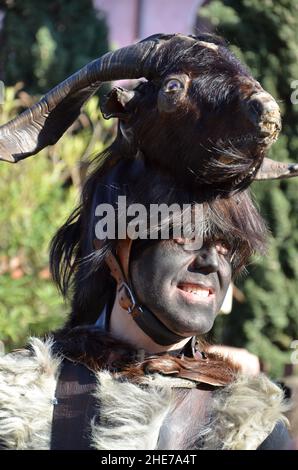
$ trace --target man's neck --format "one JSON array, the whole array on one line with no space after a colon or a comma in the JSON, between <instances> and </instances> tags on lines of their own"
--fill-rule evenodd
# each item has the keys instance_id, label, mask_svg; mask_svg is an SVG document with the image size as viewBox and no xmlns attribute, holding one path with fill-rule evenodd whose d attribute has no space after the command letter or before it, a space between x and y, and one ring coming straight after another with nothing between
<instances>
[{"instance_id":1,"label":"man's neck","mask_svg":"<svg viewBox=\"0 0 298 470\"><path fill-rule=\"evenodd\" d=\"M186 338L179 342L168 346L162 346L156 343L140 329L130 314L119 305L118 294L117 295L111 313L109 325L109 331L111 335L124 341L139 349L143 349L147 352L152 353L157 353L182 349L189 340L191 338Z\"/></svg>"}]
</instances>

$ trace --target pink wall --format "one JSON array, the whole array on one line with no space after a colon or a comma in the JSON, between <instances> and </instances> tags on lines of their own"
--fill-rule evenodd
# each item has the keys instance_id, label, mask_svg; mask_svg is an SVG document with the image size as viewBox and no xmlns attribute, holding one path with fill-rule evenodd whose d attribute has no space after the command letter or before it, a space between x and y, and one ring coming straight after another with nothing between
<instances>
[{"instance_id":1,"label":"pink wall","mask_svg":"<svg viewBox=\"0 0 298 470\"><path fill-rule=\"evenodd\" d=\"M203 1L198 2L197 0L161 0L147 0L143 2L143 13L141 19L141 39L157 32L170 33L177 32L187 34L191 33L193 28L195 18L198 7Z\"/></svg>"},{"instance_id":2,"label":"pink wall","mask_svg":"<svg viewBox=\"0 0 298 470\"><path fill-rule=\"evenodd\" d=\"M196 13L203 0L94 0L94 4L101 10L105 12L110 30L110 41L112 48L116 48L124 46L155 33L163 32L168 33L178 32L187 34L192 32Z\"/></svg>"},{"instance_id":3,"label":"pink wall","mask_svg":"<svg viewBox=\"0 0 298 470\"><path fill-rule=\"evenodd\" d=\"M110 44L113 49L121 47L132 43L135 39L135 28L137 0L94 0L94 5L106 14L107 21L109 26Z\"/></svg>"}]
</instances>

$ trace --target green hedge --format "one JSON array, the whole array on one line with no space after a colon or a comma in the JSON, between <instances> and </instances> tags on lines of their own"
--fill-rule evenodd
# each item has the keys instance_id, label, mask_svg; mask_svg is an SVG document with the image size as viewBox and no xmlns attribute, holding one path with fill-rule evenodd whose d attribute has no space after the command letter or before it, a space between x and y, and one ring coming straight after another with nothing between
<instances>
[{"instance_id":1,"label":"green hedge","mask_svg":"<svg viewBox=\"0 0 298 470\"><path fill-rule=\"evenodd\" d=\"M29 158L15 165L0 162L0 314L0 338L4 343L7 350L23 344L29 334L41 334L62 324L68 311L68 305L64 303L50 278L48 267L48 249L50 240L59 226L63 223L78 201L80 188L84 177L85 169L88 165L88 157L103 150L103 140L108 142L112 131L111 123L103 120L98 111L98 97L93 97L86 105L84 114L68 133L55 146L45 149L36 156ZM31 98L22 94L16 97L16 88L7 88L4 105L0 107L0 124L7 122L20 110L21 100L28 102Z\"/></svg>"},{"instance_id":2,"label":"green hedge","mask_svg":"<svg viewBox=\"0 0 298 470\"><path fill-rule=\"evenodd\" d=\"M25 89L33 93L44 93L90 61L108 52L107 27L105 19L101 13L94 9L92 0L11 0L2 2L2 10L5 14L3 24L0 33L0 79L4 81L7 86L12 86L19 81L24 82Z\"/></svg>"}]
</instances>

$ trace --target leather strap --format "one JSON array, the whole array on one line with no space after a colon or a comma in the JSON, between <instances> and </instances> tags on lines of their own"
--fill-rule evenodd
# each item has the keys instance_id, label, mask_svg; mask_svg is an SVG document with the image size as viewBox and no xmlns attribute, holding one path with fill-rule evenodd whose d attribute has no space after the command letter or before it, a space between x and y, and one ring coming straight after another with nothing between
<instances>
[{"instance_id":1,"label":"leather strap","mask_svg":"<svg viewBox=\"0 0 298 470\"><path fill-rule=\"evenodd\" d=\"M117 247L117 251L116 252L121 265L123 270L124 275L126 280L129 280L130 277L129 272L129 263L132 244L132 240L128 238L124 240L123 239L118 241Z\"/></svg>"},{"instance_id":2,"label":"leather strap","mask_svg":"<svg viewBox=\"0 0 298 470\"><path fill-rule=\"evenodd\" d=\"M110 270L111 275L115 280L117 284L117 288L119 295L119 303L121 307L130 313L134 317L139 314L138 309L134 307L136 307L136 301L133 294L131 287L128 282L129 276L129 260L132 240L128 238L124 240L119 240L117 246L117 258L110 252L106 255L105 260ZM94 245L96 249L100 249L101 245L99 240L95 239L94 241Z\"/></svg>"},{"instance_id":3,"label":"leather strap","mask_svg":"<svg viewBox=\"0 0 298 470\"><path fill-rule=\"evenodd\" d=\"M151 338L158 344L163 346L167 346L172 345L186 338L179 335L175 333L170 330L161 322L158 319L150 310L143 306L141 308L142 310L140 314L134 318L139 327Z\"/></svg>"},{"instance_id":4,"label":"leather strap","mask_svg":"<svg viewBox=\"0 0 298 470\"><path fill-rule=\"evenodd\" d=\"M75 364L64 358L58 380L56 390L56 403L54 407L52 426L51 443L51 450L90 450L90 423L96 414L96 402L93 393L96 389L96 377L94 373L81 364Z\"/></svg>"},{"instance_id":5,"label":"leather strap","mask_svg":"<svg viewBox=\"0 0 298 470\"><path fill-rule=\"evenodd\" d=\"M106 255L105 260L110 269L111 274L115 280L117 284L117 288L119 295L119 302L120 306L131 314L135 318L140 314L140 310L134 295L133 290L128 280L129 278L129 257L131 248L132 240L128 239L124 240L119 240L117 247L117 259L111 252Z\"/></svg>"}]
</instances>

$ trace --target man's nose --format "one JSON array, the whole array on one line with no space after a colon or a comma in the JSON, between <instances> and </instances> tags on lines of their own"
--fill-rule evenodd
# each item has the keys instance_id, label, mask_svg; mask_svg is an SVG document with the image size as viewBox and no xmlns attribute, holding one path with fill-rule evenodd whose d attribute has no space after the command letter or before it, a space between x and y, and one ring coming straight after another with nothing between
<instances>
[{"instance_id":1,"label":"man's nose","mask_svg":"<svg viewBox=\"0 0 298 470\"><path fill-rule=\"evenodd\" d=\"M219 268L219 263L218 254L215 246L210 246L208 247L202 247L198 252L195 259L192 264L193 269L197 271L202 272L206 274L213 272L217 272Z\"/></svg>"}]
</instances>

